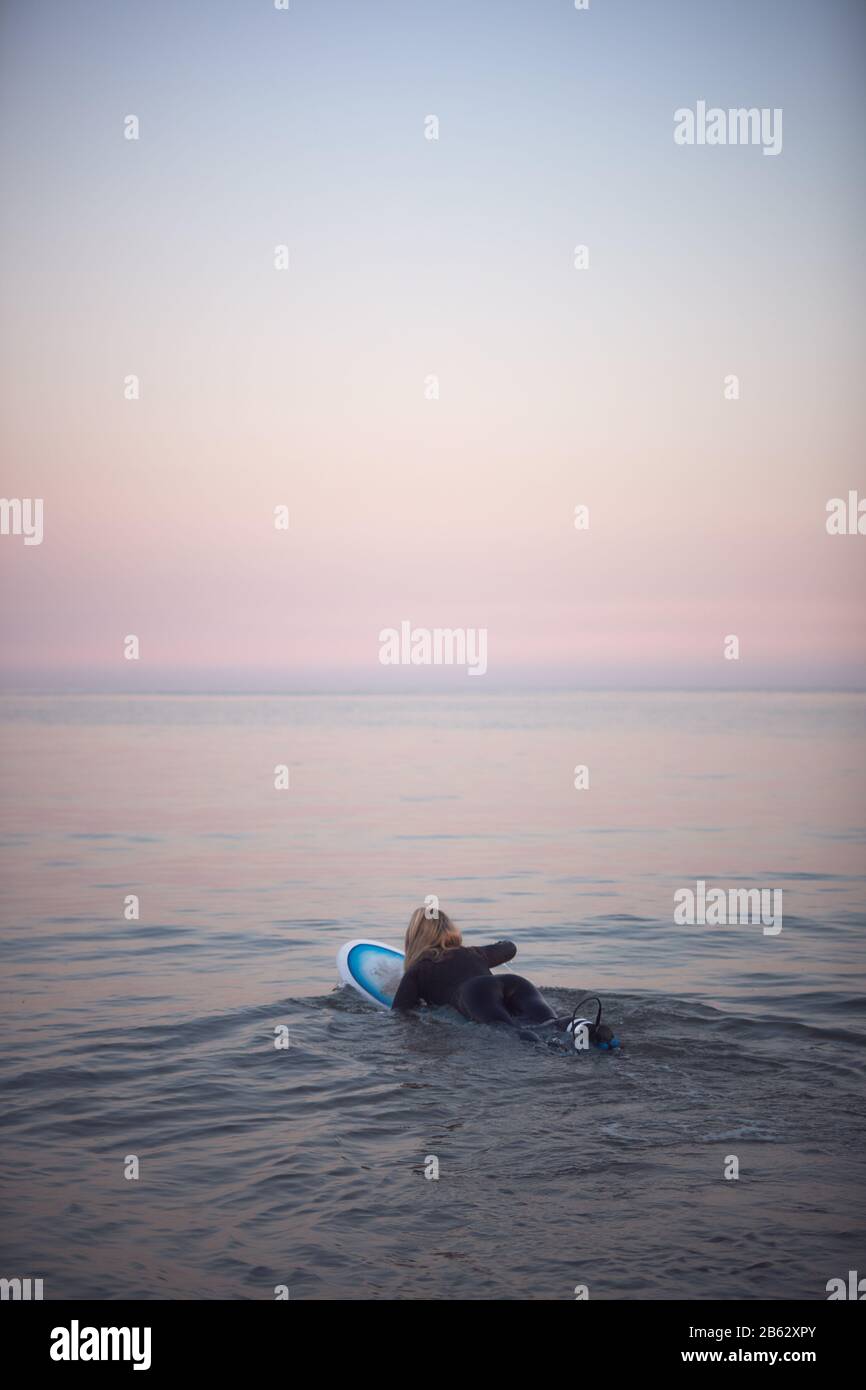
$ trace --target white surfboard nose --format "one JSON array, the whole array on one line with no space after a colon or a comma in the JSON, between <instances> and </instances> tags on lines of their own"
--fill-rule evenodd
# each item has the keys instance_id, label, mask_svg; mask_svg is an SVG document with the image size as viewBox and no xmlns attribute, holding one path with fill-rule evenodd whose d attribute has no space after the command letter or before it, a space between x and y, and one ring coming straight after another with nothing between
<instances>
[{"instance_id":1,"label":"white surfboard nose","mask_svg":"<svg viewBox=\"0 0 866 1390\"><path fill-rule=\"evenodd\" d=\"M337 968L343 982L351 986L369 1002L381 1008L390 1009L403 972L404 957L402 952L383 943L369 939L355 939L342 946L337 954Z\"/></svg>"}]
</instances>

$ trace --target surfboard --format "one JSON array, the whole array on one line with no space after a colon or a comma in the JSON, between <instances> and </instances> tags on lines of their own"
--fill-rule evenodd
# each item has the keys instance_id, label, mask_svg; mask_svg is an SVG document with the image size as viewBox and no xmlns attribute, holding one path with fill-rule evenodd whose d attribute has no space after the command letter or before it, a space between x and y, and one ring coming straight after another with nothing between
<instances>
[{"instance_id":1,"label":"surfboard","mask_svg":"<svg viewBox=\"0 0 866 1390\"><path fill-rule=\"evenodd\" d=\"M367 939L357 939L344 944L337 954L337 965L341 980L351 986L369 1002L382 1008L390 1009L403 972L403 953L380 942Z\"/></svg>"}]
</instances>

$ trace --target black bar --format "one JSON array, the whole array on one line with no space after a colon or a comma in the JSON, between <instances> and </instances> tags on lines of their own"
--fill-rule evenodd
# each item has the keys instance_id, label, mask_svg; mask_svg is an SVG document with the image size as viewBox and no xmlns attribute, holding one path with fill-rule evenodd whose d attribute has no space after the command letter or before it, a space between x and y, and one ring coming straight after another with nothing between
<instances>
[{"instance_id":1,"label":"black bar","mask_svg":"<svg viewBox=\"0 0 866 1390\"><path fill-rule=\"evenodd\" d=\"M407 1355L418 1364L412 1376L434 1370L431 1341L446 1353L440 1375L449 1376L455 1364L450 1353L461 1341L462 1312L452 1307L427 1307L420 1318L403 1304L389 1306L385 1321L381 1304L363 1302L367 1326L358 1329L350 1303L342 1304L345 1328L336 1329L332 1305L324 1300L272 1302L7 1302L0 1306L6 1364L13 1359L24 1373L49 1371L53 1379L105 1371L158 1381L185 1372L218 1376L271 1372L295 1380L333 1372L341 1357L373 1334L378 1375ZM584 1378L588 1372L613 1380L624 1370L651 1377L677 1368L700 1371L707 1366L784 1368L791 1364L823 1377L855 1365L865 1328L860 1310L842 1302L586 1301L559 1310L534 1308L524 1324L522 1305L471 1303L472 1349L482 1335L488 1368L492 1357L532 1352L537 1380L540 1356L550 1358L550 1374L560 1363ZM88 1351L95 1342L88 1329L127 1329L128 1341L118 1338L117 1347L129 1360L54 1360L50 1349ZM149 1356L149 1365L136 1374L132 1357L142 1362ZM110 1337L103 1344L107 1356L114 1350ZM353 1355L352 1370L362 1370Z\"/></svg>"}]
</instances>

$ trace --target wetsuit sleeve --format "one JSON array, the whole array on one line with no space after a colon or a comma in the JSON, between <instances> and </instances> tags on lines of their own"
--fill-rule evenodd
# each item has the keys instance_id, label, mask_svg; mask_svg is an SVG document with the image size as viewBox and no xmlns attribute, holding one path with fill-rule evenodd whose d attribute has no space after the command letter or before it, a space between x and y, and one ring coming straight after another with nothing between
<instances>
[{"instance_id":1,"label":"wetsuit sleeve","mask_svg":"<svg viewBox=\"0 0 866 1390\"><path fill-rule=\"evenodd\" d=\"M415 967L411 967L403 975L392 1003L392 1009L401 1010L407 1010L416 1006L420 1001L420 995L417 971Z\"/></svg>"},{"instance_id":2,"label":"wetsuit sleeve","mask_svg":"<svg viewBox=\"0 0 866 1390\"><path fill-rule=\"evenodd\" d=\"M479 948L488 966L492 968L514 958L517 952L517 946L511 941L502 941L497 943Z\"/></svg>"}]
</instances>

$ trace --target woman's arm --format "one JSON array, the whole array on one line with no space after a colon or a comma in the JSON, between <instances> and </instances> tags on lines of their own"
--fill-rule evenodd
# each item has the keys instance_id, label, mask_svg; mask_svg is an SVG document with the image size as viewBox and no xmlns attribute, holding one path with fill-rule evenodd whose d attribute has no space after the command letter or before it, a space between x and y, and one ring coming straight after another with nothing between
<instances>
[{"instance_id":1,"label":"woman's arm","mask_svg":"<svg viewBox=\"0 0 866 1390\"><path fill-rule=\"evenodd\" d=\"M416 1006L420 1001L417 972L414 966L405 972L402 978L391 1007L396 1010L408 1010Z\"/></svg>"},{"instance_id":2,"label":"woman's arm","mask_svg":"<svg viewBox=\"0 0 866 1390\"><path fill-rule=\"evenodd\" d=\"M486 961L487 965L492 968L514 958L517 952L517 946L511 941L502 941L497 943L479 948Z\"/></svg>"}]
</instances>

